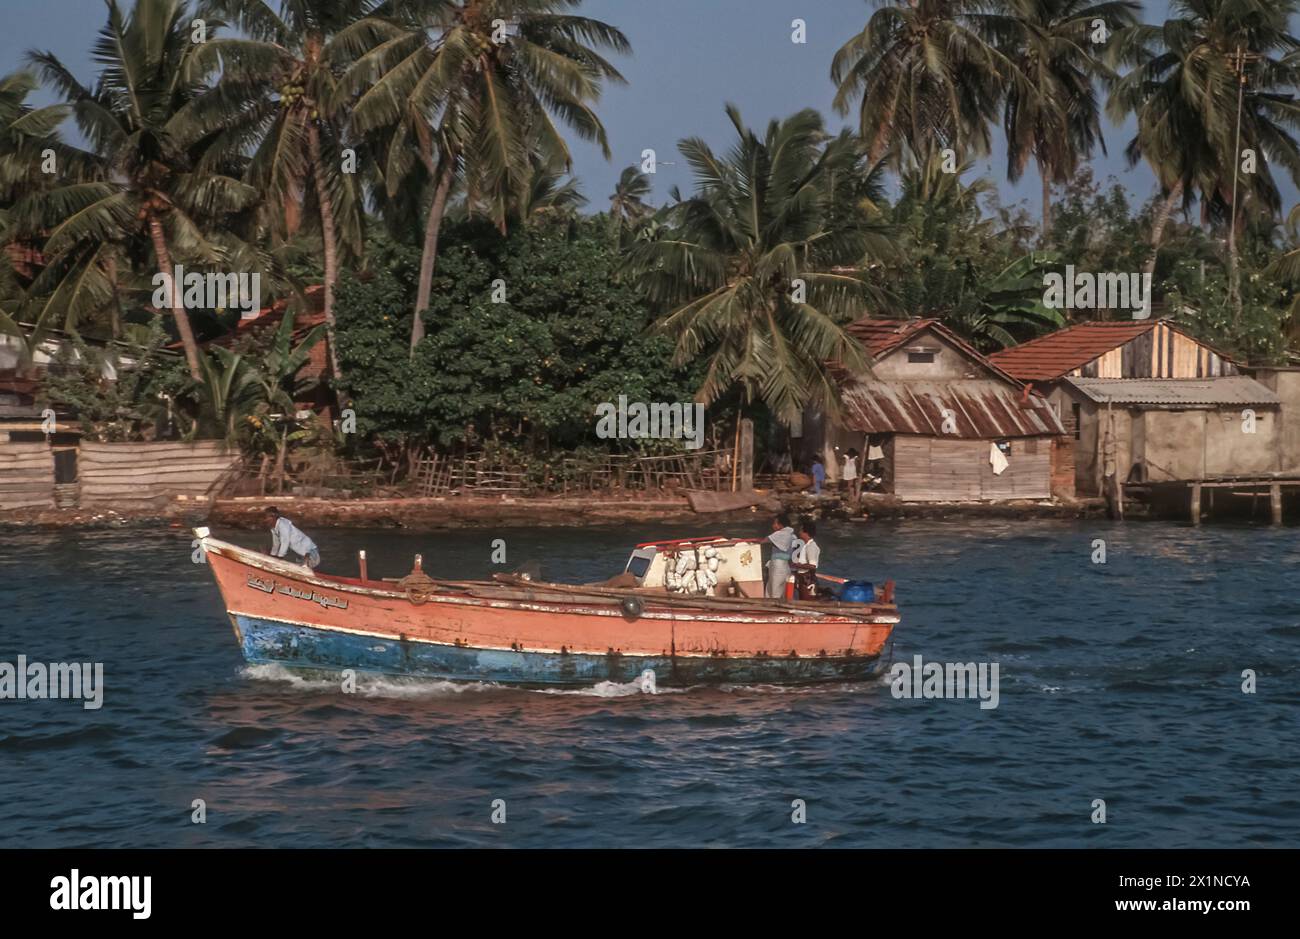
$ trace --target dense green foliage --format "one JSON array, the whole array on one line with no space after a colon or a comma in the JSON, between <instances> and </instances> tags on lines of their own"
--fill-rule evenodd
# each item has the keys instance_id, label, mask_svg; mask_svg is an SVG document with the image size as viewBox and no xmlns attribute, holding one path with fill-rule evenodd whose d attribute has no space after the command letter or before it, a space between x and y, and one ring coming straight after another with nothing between
<instances>
[{"instance_id":1,"label":"dense green foliage","mask_svg":"<svg viewBox=\"0 0 1300 939\"><path fill-rule=\"evenodd\" d=\"M618 275L619 258L598 221L516 229L504 238L482 223L468 222L449 227L436 276L432 304L426 315L427 333L413 360L406 355L420 253L413 249L387 246L383 262L361 276L345 276L340 285L338 305L340 353L361 436L377 434L390 440L427 441L441 445L508 439L539 447L545 444L569 446L593 440L595 405L626 395L630 401L688 401L694 388L688 375L670 365L671 345L646 333L651 314L632 287Z\"/></svg>"}]
</instances>

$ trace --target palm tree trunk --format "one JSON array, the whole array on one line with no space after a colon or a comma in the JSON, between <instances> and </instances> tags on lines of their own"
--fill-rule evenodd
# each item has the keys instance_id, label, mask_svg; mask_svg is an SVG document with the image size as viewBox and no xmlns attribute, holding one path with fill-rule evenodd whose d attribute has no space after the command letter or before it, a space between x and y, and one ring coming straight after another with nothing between
<instances>
[{"instance_id":1,"label":"palm tree trunk","mask_svg":"<svg viewBox=\"0 0 1300 939\"><path fill-rule=\"evenodd\" d=\"M118 287L117 267L115 259L110 257L107 262L107 272L112 288L112 294L109 309L111 336L115 340L120 339L122 333L120 297Z\"/></svg>"},{"instance_id":2,"label":"palm tree trunk","mask_svg":"<svg viewBox=\"0 0 1300 939\"><path fill-rule=\"evenodd\" d=\"M196 381L202 381L199 349L186 311L184 307L182 286L173 281L174 269L160 219L156 214L150 214L149 219L149 229L160 272L164 274L171 284L171 306L187 361L191 377Z\"/></svg>"},{"instance_id":3,"label":"palm tree trunk","mask_svg":"<svg viewBox=\"0 0 1300 939\"><path fill-rule=\"evenodd\" d=\"M1050 167L1040 160L1039 165L1042 187L1042 240L1044 245L1049 245L1051 241L1052 213L1051 191L1052 185Z\"/></svg>"},{"instance_id":4,"label":"palm tree trunk","mask_svg":"<svg viewBox=\"0 0 1300 939\"><path fill-rule=\"evenodd\" d=\"M455 162L454 156L445 154L439 169L438 180L427 220L411 336L410 348L412 357L418 344L425 334L422 316L429 304L440 229L454 175L452 168Z\"/></svg>"},{"instance_id":5,"label":"palm tree trunk","mask_svg":"<svg viewBox=\"0 0 1300 939\"><path fill-rule=\"evenodd\" d=\"M894 125L895 107L891 102L886 108L883 118L877 128L868 153L868 167L874 167L889 149L895 132Z\"/></svg>"},{"instance_id":6,"label":"palm tree trunk","mask_svg":"<svg viewBox=\"0 0 1300 939\"><path fill-rule=\"evenodd\" d=\"M1156 263L1158 250L1162 239L1164 230L1175 204L1182 196L1184 186L1180 179L1171 189L1165 200L1157 210L1153 220L1151 240L1151 249L1143 273L1148 274L1153 273Z\"/></svg>"},{"instance_id":7,"label":"palm tree trunk","mask_svg":"<svg viewBox=\"0 0 1300 939\"><path fill-rule=\"evenodd\" d=\"M333 207L322 170L320 135L318 126L312 121L308 131L310 155L321 219L324 257L324 313L331 373L336 382L341 381L343 377L338 357L334 311L334 291L337 278L337 236Z\"/></svg>"}]
</instances>

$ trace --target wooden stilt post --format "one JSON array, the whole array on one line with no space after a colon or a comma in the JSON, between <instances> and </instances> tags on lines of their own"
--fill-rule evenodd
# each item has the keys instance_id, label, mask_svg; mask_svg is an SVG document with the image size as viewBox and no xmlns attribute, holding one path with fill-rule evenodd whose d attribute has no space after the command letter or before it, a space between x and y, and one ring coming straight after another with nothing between
<instances>
[{"instance_id":1,"label":"wooden stilt post","mask_svg":"<svg viewBox=\"0 0 1300 939\"><path fill-rule=\"evenodd\" d=\"M1191 521L1194 526L1199 526L1201 521L1201 501L1202 487L1200 483L1193 483L1191 486L1190 507Z\"/></svg>"},{"instance_id":2,"label":"wooden stilt post","mask_svg":"<svg viewBox=\"0 0 1300 939\"><path fill-rule=\"evenodd\" d=\"M1272 524L1279 525L1282 523L1283 508L1282 497L1282 489L1280 483L1273 483L1270 487L1270 495L1271 517Z\"/></svg>"},{"instance_id":3,"label":"wooden stilt post","mask_svg":"<svg viewBox=\"0 0 1300 939\"><path fill-rule=\"evenodd\" d=\"M368 576L368 569L366 551L361 549L358 553L359 571L360 579L364 581L369 579Z\"/></svg>"}]
</instances>

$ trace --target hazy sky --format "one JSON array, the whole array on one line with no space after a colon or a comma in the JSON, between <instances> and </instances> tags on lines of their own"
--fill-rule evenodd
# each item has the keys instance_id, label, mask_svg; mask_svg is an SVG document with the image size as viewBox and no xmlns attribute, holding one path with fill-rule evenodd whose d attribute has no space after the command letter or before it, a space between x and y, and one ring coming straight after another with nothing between
<instances>
[{"instance_id":1,"label":"hazy sky","mask_svg":"<svg viewBox=\"0 0 1300 939\"><path fill-rule=\"evenodd\" d=\"M846 121L833 113L829 67L835 51L862 26L877 4L869 0L587 0L580 12L620 27L632 41L633 55L615 60L630 84L610 88L597 108L609 135L613 157L607 163L595 147L574 141L575 171L593 210L605 207L621 168L639 161L644 148L655 148L660 163L654 182L655 201L663 200L672 184L691 191L690 173L675 148L678 139L698 135L720 150L731 144L730 126L722 110L725 102L735 102L749 125L761 128L769 120L811 105L822 112L835 130ZM0 0L4 25L0 33L0 68L7 71L20 64L24 52L32 47L53 50L88 84L95 72L88 50L105 18L103 0ZM1142 200L1150 196L1155 182L1145 167L1127 170L1122 151L1133 129L1103 123L1109 156L1097 155L1092 162L1099 179L1114 175ZM1038 214L1039 182L1031 167L1017 187L1006 183L1004 152L999 145L990 159L975 166L998 180L1006 201L1023 201L1033 214ZM1167 12L1167 0L1145 0L1147 22L1162 19ZM798 17L807 23L807 44L791 43L791 22ZM1285 208L1295 201L1295 189L1284 186Z\"/></svg>"}]
</instances>

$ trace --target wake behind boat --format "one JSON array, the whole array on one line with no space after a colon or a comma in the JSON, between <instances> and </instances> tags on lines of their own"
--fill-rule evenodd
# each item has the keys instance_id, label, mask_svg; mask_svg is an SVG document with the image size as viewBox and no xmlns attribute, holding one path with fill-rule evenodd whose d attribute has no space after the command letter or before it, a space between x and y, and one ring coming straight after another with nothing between
<instances>
[{"instance_id":1,"label":"wake behind boat","mask_svg":"<svg viewBox=\"0 0 1300 939\"><path fill-rule=\"evenodd\" d=\"M603 681L628 682L653 669L657 684L680 686L707 683L799 683L861 680L880 670L882 651L900 617L889 584L877 600L870 588L860 602L822 600L794 602L761 598L760 542L721 537L645 543L635 548L622 574L603 584L569 585L530 580L526 575L498 575L491 581L439 581L424 575L419 562L409 576L396 581L328 575L211 537L207 528L194 529L214 574L243 655L250 662L309 669L344 669L440 679L534 685L588 685Z\"/></svg>"}]
</instances>

